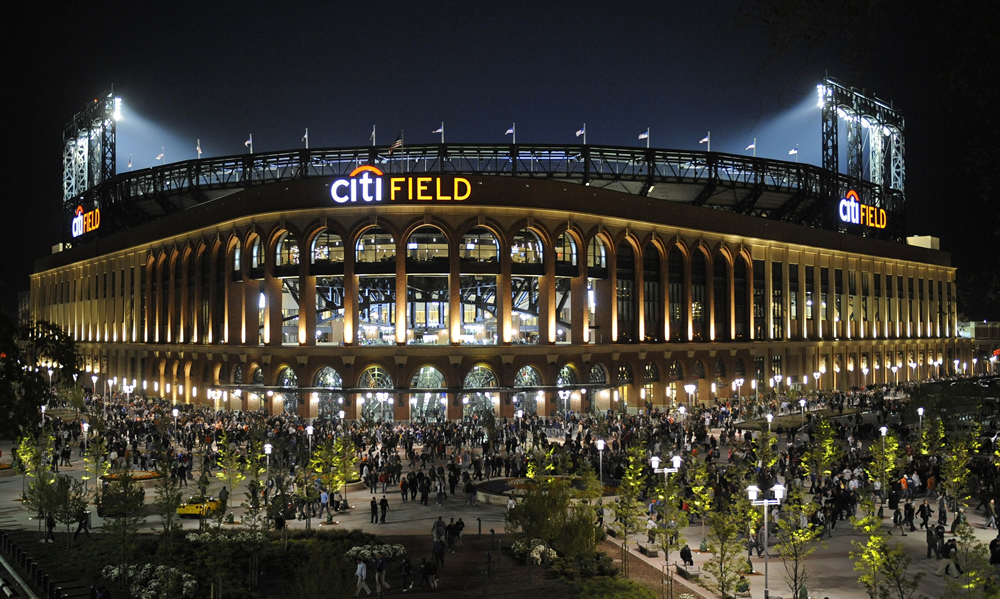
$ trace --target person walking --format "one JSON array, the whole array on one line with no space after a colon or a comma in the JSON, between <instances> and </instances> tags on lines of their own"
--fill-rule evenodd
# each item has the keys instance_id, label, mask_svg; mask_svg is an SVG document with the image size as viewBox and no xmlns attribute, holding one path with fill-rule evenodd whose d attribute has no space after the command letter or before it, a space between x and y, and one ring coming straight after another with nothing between
<instances>
[{"instance_id":1,"label":"person walking","mask_svg":"<svg viewBox=\"0 0 1000 599\"><path fill-rule=\"evenodd\" d=\"M897 528L899 528L902 536L907 536L906 531L905 533L904 518L902 512L898 505L897 506L894 511L893 516L893 526L889 534L892 535L892 532Z\"/></svg>"},{"instance_id":2,"label":"person walking","mask_svg":"<svg viewBox=\"0 0 1000 599\"><path fill-rule=\"evenodd\" d=\"M402 579L402 591L405 592L413 588L413 583L411 578L413 569L412 564L407 556L404 554L401 560L399 569Z\"/></svg>"},{"instance_id":3,"label":"person walking","mask_svg":"<svg viewBox=\"0 0 1000 599\"><path fill-rule=\"evenodd\" d=\"M997 574L1000 574L1000 532L993 540L989 543L990 563Z\"/></svg>"},{"instance_id":4,"label":"person walking","mask_svg":"<svg viewBox=\"0 0 1000 599\"><path fill-rule=\"evenodd\" d=\"M994 499L990 499L990 501L986 505L986 511L987 519L984 528L997 528L997 515L995 501Z\"/></svg>"},{"instance_id":5,"label":"person walking","mask_svg":"<svg viewBox=\"0 0 1000 599\"><path fill-rule=\"evenodd\" d=\"M933 553L936 559L940 559L940 555L938 547L938 536L933 526L926 526L927 559L931 559L931 554Z\"/></svg>"},{"instance_id":6,"label":"person walking","mask_svg":"<svg viewBox=\"0 0 1000 599\"><path fill-rule=\"evenodd\" d=\"M920 527L925 529L930 528L928 525L930 518L933 513L933 509L929 505L927 499L924 499L917 512L921 519Z\"/></svg>"},{"instance_id":7,"label":"person walking","mask_svg":"<svg viewBox=\"0 0 1000 599\"><path fill-rule=\"evenodd\" d=\"M371 591L366 582L367 572L367 567L363 560L359 558L357 561L356 575L357 581L357 585L355 597L359 597L362 589L366 591L367 595L371 596Z\"/></svg>"},{"instance_id":8,"label":"person walking","mask_svg":"<svg viewBox=\"0 0 1000 599\"><path fill-rule=\"evenodd\" d=\"M387 565L386 561L380 552L376 552L376 557L375 566L376 574L375 578L376 592L380 598L383 594L383 590L389 590L391 587L385 580Z\"/></svg>"},{"instance_id":9,"label":"person walking","mask_svg":"<svg viewBox=\"0 0 1000 599\"><path fill-rule=\"evenodd\" d=\"M77 517L78 523L78 527L73 537L74 541L82 530L89 538L90 534L89 512L85 508L81 508L78 512Z\"/></svg>"},{"instance_id":10,"label":"person walking","mask_svg":"<svg viewBox=\"0 0 1000 599\"><path fill-rule=\"evenodd\" d=\"M385 495L383 495L379 503L381 515L380 520L380 524L385 524L386 515L389 508L389 503Z\"/></svg>"},{"instance_id":11,"label":"person walking","mask_svg":"<svg viewBox=\"0 0 1000 599\"><path fill-rule=\"evenodd\" d=\"M376 524L378 523L379 509L377 500L373 495L370 502L371 518L371 524Z\"/></svg>"},{"instance_id":12,"label":"person walking","mask_svg":"<svg viewBox=\"0 0 1000 599\"><path fill-rule=\"evenodd\" d=\"M904 525L908 526L911 532L915 532L917 529L914 523L915 511L911 501L907 500L904 506Z\"/></svg>"}]
</instances>

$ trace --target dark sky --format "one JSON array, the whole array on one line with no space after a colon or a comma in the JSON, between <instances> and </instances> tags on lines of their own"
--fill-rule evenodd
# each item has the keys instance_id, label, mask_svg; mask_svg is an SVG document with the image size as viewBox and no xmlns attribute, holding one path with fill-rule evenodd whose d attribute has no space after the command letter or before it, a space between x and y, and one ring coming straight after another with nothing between
<instances>
[{"instance_id":1,"label":"dark sky","mask_svg":"<svg viewBox=\"0 0 1000 599\"><path fill-rule=\"evenodd\" d=\"M61 5L30 3L19 16L8 15L7 61L11 123L4 148L6 232L0 283L0 298L7 307L27 285L33 261L60 240L61 138L66 121L111 84L125 103L118 133L119 170L125 170L130 154L136 169L155 165L161 146L169 162L194 158L197 139L208 157L240 153L252 132L256 152L296 148L307 126L312 148L365 145L374 124L381 144L390 142L403 129L407 143L435 142L432 132L444 120L448 142L502 143L505 129L516 121L519 142L575 143L574 132L586 123L589 144L640 145L637 135L648 127L655 147L705 149L697 142L711 129L713 151L740 153L756 136L758 155L788 160L788 150L798 144L802 162L820 161L820 117L814 89L825 73L891 101L906 115L908 232L939 236L959 267L974 269L984 256L996 262L996 238L988 238L990 219L980 219L975 169L968 166L970 127L978 130L976 107L966 109L967 94L986 76L969 66L996 55L987 24L999 22L992 2L951 14L922 10L920 3L834 0L818 4L802 0L663 2L513 2L357 3L323 2L114 3ZM963 51L983 52L976 30L981 30L989 55L964 58ZM777 15L760 9L776 5Z\"/></svg>"}]
</instances>

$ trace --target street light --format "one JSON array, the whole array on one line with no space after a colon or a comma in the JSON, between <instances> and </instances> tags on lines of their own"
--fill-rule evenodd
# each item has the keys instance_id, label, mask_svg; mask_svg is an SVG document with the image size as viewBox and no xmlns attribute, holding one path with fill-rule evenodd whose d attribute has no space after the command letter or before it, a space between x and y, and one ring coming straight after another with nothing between
<instances>
[{"instance_id":1,"label":"street light","mask_svg":"<svg viewBox=\"0 0 1000 599\"><path fill-rule=\"evenodd\" d=\"M52 379L53 369L49 368L47 371L49 380L49 385L51 388L52 384Z\"/></svg>"},{"instance_id":2,"label":"street light","mask_svg":"<svg viewBox=\"0 0 1000 599\"><path fill-rule=\"evenodd\" d=\"M681 456L676 455L671 458L672 467L658 468L662 458L658 456L652 456L650 459L650 463L655 474L664 474L665 480L667 474L678 473L682 460Z\"/></svg>"},{"instance_id":3,"label":"street light","mask_svg":"<svg viewBox=\"0 0 1000 599\"><path fill-rule=\"evenodd\" d=\"M596 442L596 446L599 452L599 470L601 481L603 487L603 452L605 448L605 441L602 439L598 439ZM602 493L603 496L603 490Z\"/></svg>"},{"instance_id":4,"label":"street light","mask_svg":"<svg viewBox=\"0 0 1000 599\"><path fill-rule=\"evenodd\" d=\"M958 373L958 368L960 360L958 359L954 359L954 372L956 376Z\"/></svg>"},{"instance_id":5,"label":"street light","mask_svg":"<svg viewBox=\"0 0 1000 599\"><path fill-rule=\"evenodd\" d=\"M819 387L819 381L821 374L820 372L816 371L813 373L813 377L815 381L815 389L818 393Z\"/></svg>"},{"instance_id":6,"label":"street light","mask_svg":"<svg viewBox=\"0 0 1000 599\"><path fill-rule=\"evenodd\" d=\"M272 454L273 447L271 443L265 443L263 447L266 457L266 476L265 480L269 480L269 463L271 452Z\"/></svg>"},{"instance_id":7,"label":"street light","mask_svg":"<svg viewBox=\"0 0 1000 599\"><path fill-rule=\"evenodd\" d=\"M895 385L898 386L898 366L894 365L891 368L892 373L893 371Z\"/></svg>"},{"instance_id":8,"label":"street light","mask_svg":"<svg viewBox=\"0 0 1000 599\"><path fill-rule=\"evenodd\" d=\"M766 419L768 424L768 429L770 435L771 432L771 425L774 418L773 414L769 413L766 415Z\"/></svg>"},{"instance_id":9,"label":"street light","mask_svg":"<svg viewBox=\"0 0 1000 599\"><path fill-rule=\"evenodd\" d=\"M311 456L312 450L312 437L314 432L314 428L311 424L305 428L307 436L309 445L309 452Z\"/></svg>"},{"instance_id":10,"label":"street light","mask_svg":"<svg viewBox=\"0 0 1000 599\"><path fill-rule=\"evenodd\" d=\"M919 419L919 429L922 435L922 422L925 411L923 407L919 407L917 410L918 415Z\"/></svg>"},{"instance_id":11,"label":"street light","mask_svg":"<svg viewBox=\"0 0 1000 599\"><path fill-rule=\"evenodd\" d=\"M769 599L768 557L769 559L768 534L769 534L768 525L769 507L773 505L776 506L780 505L785 493L786 488L779 483L774 485L771 489L774 499L763 498L757 499L761 491L756 485L750 485L747 489L748 496L753 506L762 506L764 534L765 566L765 582L764 599Z\"/></svg>"},{"instance_id":12,"label":"street light","mask_svg":"<svg viewBox=\"0 0 1000 599\"><path fill-rule=\"evenodd\" d=\"M175 408L172 410L172 414L174 419L174 434L176 438L177 432L177 422L179 414L179 409Z\"/></svg>"},{"instance_id":13,"label":"street light","mask_svg":"<svg viewBox=\"0 0 1000 599\"><path fill-rule=\"evenodd\" d=\"M689 397L689 405L693 405L693 396L697 388L696 385L690 383L683 386Z\"/></svg>"},{"instance_id":14,"label":"street light","mask_svg":"<svg viewBox=\"0 0 1000 599\"><path fill-rule=\"evenodd\" d=\"M801 409L801 423L804 428L804 412L807 402L808 401L804 398L800 398L799 402Z\"/></svg>"},{"instance_id":15,"label":"street light","mask_svg":"<svg viewBox=\"0 0 1000 599\"><path fill-rule=\"evenodd\" d=\"M886 454L886 440L888 429L886 426L881 426L879 430L881 434L883 449L883 456L884 466L882 474L882 493L886 493L887 481L887 476L888 460Z\"/></svg>"},{"instance_id":16,"label":"street light","mask_svg":"<svg viewBox=\"0 0 1000 599\"><path fill-rule=\"evenodd\" d=\"M738 378L733 382L735 382L737 389L737 398L739 401L741 394L741 388L745 381L744 378Z\"/></svg>"}]
</instances>

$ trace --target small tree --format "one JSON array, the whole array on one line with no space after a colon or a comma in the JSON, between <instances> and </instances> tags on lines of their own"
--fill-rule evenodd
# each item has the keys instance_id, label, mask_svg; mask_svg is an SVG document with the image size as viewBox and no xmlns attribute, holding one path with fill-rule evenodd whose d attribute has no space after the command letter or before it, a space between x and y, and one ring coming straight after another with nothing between
<instances>
[{"instance_id":1,"label":"small tree","mask_svg":"<svg viewBox=\"0 0 1000 599\"><path fill-rule=\"evenodd\" d=\"M110 471L110 464L106 458L107 454L105 440L103 436L99 436L95 433L93 437L89 439L86 445L84 460L84 471L83 480L93 483L93 489L89 491L89 495L93 496L96 501L100 501L100 493L101 479Z\"/></svg>"},{"instance_id":2,"label":"small tree","mask_svg":"<svg viewBox=\"0 0 1000 599\"><path fill-rule=\"evenodd\" d=\"M956 531L958 539L956 560L961 568L958 578L948 578L946 599L970 598L975 599L994 599L1000 596L1000 591L992 580L993 568L990 564L990 559L988 547L978 541L972 528L968 523L963 522Z\"/></svg>"},{"instance_id":3,"label":"small tree","mask_svg":"<svg viewBox=\"0 0 1000 599\"><path fill-rule=\"evenodd\" d=\"M713 500L709 469L706 463L693 457L688 465L687 478L688 487L691 493L690 505L692 514L700 518L702 523L702 535L704 543L707 518L711 512Z\"/></svg>"},{"instance_id":4,"label":"small tree","mask_svg":"<svg viewBox=\"0 0 1000 599\"><path fill-rule=\"evenodd\" d=\"M628 536L639 533L642 529L644 522L644 508L640 499L645 481L645 453L641 446L633 446L627 452L627 465L619 487L619 498L614 507L615 520L611 525L612 530L622 538L622 565L623 575L628 577L629 573L628 558Z\"/></svg>"},{"instance_id":5,"label":"small tree","mask_svg":"<svg viewBox=\"0 0 1000 599\"><path fill-rule=\"evenodd\" d=\"M887 596L886 579L886 564L888 551L887 536L882 529L882 519L878 515L877 510L871 497L865 495L860 501L863 515L859 518L853 518L852 522L857 530L865 536L865 540L851 540L852 544L856 550L849 553L850 557L855 560L854 570L859 573L859 582L865 587L870 599L882 599Z\"/></svg>"},{"instance_id":6,"label":"small tree","mask_svg":"<svg viewBox=\"0 0 1000 599\"><path fill-rule=\"evenodd\" d=\"M872 459L866 469L869 479L881 481L882 489L887 489L889 481L893 480L900 466L901 458L898 438L891 431L883 437L874 441L871 447Z\"/></svg>"},{"instance_id":7,"label":"small tree","mask_svg":"<svg viewBox=\"0 0 1000 599\"><path fill-rule=\"evenodd\" d=\"M101 497L103 511L107 514L103 529L114 541L119 551L118 560L119 566L126 569L130 564L139 527L143 520L143 504L144 492L135 480L127 466L120 466L112 471L110 481Z\"/></svg>"},{"instance_id":8,"label":"small tree","mask_svg":"<svg viewBox=\"0 0 1000 599\"><path fill-rule=\"evenodd\" d=\"M664 553L664 561L669 563L669 556L672 551L678 551L687 541L679 532L689 525L688 513L682 509L683 497L683 492L680 486L674 478L668 475L657 484L656 492L659 500L659 505L657 509L661 524L657 529L657 538Z\"/></svg>"},{"instance_id":9,"label":"small tree","mask_svg":"<svg viewBox=\"0 0 1000 599\"><path fill-rule=\"evenodd\" d=\"M788 495L783 505L777 535L778 541L776 547L781 556L785 571L785 578L791 588L793 597L798 597L802 587L806 586L811 574L807 568L806 558L816 550L818 540L822 535L823 529L808 522L816 510L816 504L805 498L802 486L793 486L788 489Z\"/></svg>"},{"instance_id":10,"label":"small tree","mask_svg":"<svg viewBox=\"0 0 1000 599\"><path fill-rule=\"evenodd\" d=\"M944 455L944 462L942 470L943 486L946 492L954 501L953 509L957 510L959 506L964 504L970 496L969 490L970 460L969 442L967 438L960 437L948 444L948 448Z\"/></svg>"},{"instance_id":11,"label":"small tree","mask_svg":"<svg viewBox=\"0 0 1000 599\"><path fill-rule=\"evenodd\" d=\"M66 525L66 548L69 549L72 537L69 533L71 525L78 522L80 518L85 516L84 512L87 505L87 500L84 490L84 482L65 475L58 475L53 486L53 498L54 508L52 513L56 521Z\"/></svg>"},{"instance_id":12,"label":"small tree","mask_svg":"<svg viewBox=\"0 0 1000 599\"><path fill-rule=\"evenodd\" d=\"M839 460L843 453L837 439L831 423L827 420L820 420L814 427L811 434L804 461L810 471L818 476L827 476L831 474L833 465Z\"/></svg>"},{"instance_id":13,"label":"small tree","mask_svg":"<svg viewBox=\"0 0 1000 599\"><path fill-rule=\"evenodd\" d=\"M334 455L333 468L336 486L331 487L331 491L337 490L342 488L344 501L342 509L346 509L348 505L347 484L350 480L356 468L358 462L358 458L354 444L350 436L345 434L337 437L334 443Z\"/></svg>"},{"instance_id":14,"label":"small tree","mask_svg":"<svg viewBox=\"0 0 1000 599\"><path fill-rule=\"evenodd\" d=\"M247 462L236 446L230 443L226 435L222 433L217 442L220 454L219 461L222 470L216 473L216 477L224 482L228 487L229 496L235 504L235 494L239 485L247 478ZM220 522L225 515L224 510L220 508L219 517ZM227 498L227 507L230 505Z\"/></svg>"},{"instance_id":15,"label":"small tree","mask_svg":"<svg viewBox=\"0 0 1000 599\"><path fill-rule=\"evenodd\" d=\"M732 512L717 512L709 515L709 526L708 549L712 556L705 564L705 570L711 579L710 585L723 597L729 597L734 593L740 572L744 567L746 562L743 557L744 546L740 539L743 523L741 518Z\"/></svg>"},{"instance_id":16,"label":"small tree","mask_svg":"<svg viewBox=\"0 0 1000 599\"><path fill-rule=\"evenodd\" d=\"M156 498L154 502L159 512L162 524L162 536L163 548L169 553L173 536L180 528L177 514L177 510L182 502L182 495L179 481L172 471L170 460L166 459L158 459L156 465L156 472L160 475L156 484Z\"/></svg>"}]
</instances>

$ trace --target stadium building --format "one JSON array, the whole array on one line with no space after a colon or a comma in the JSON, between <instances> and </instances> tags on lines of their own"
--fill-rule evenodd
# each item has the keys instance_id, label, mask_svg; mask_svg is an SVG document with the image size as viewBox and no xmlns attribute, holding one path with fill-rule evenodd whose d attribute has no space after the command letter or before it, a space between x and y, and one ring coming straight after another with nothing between
<instances>
[{"instance_id":1,"label":"stadium building","mask_svg":"<svg viewBox=\"0 0 1000 599\"><path fill-rule=\"evenodd\" d=\"M971 358L970 344L957 336L955 270L930 239L903 240L903 196L899 187L805 164L717 153L600 146L434 144L422 146L300 150L194 160L120 174L113 172L113 103L82 121L79 131L103 127L105 168L80 166L81 155L102 156L101 147L80 153L82 134L68 135L64 243L38 262L31 280L30 315L65 327L80 344L85 370L95 386L229 409L287 410L309 417L454 419L487 408L503 416L611 409L631 411L788 389L831 390L953 373Z\"/></svg>"}]
</instances>

